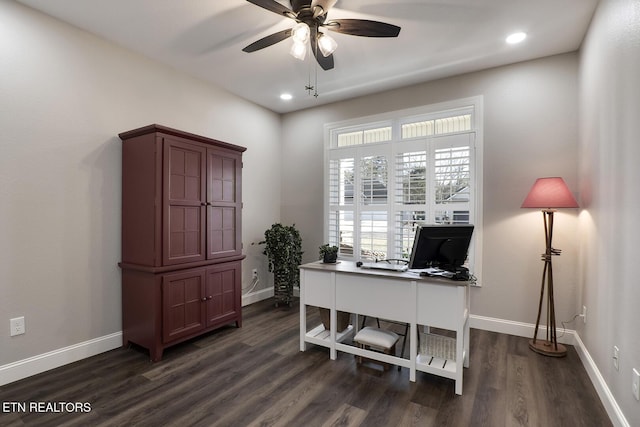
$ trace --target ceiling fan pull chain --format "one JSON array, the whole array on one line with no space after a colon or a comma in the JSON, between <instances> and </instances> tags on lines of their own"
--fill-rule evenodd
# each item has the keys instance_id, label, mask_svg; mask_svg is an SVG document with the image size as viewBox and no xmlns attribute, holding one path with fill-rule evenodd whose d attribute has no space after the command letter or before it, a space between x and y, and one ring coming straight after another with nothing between
<instances>
[{"instance_id":1,"label":"ceiling fan pull chain","mask_svg":"<svg viewBox=\"0 0 640 427\"><path fill-rule=\"evenodd\" d=\"M316 66L314 67L315 71L315 90L314 97L317 98L318 96L319 95L317 90L318 84L317 80L318 76L318 66ZM317 53L317 50L316 51Z\"/></svg>"},{"instance_id":2,"label":"ceiling fan pull chain","mask_svg":"<svg viewBox=\"0 0 640 427\"><path fill-rule=\"evenodd\" d=\"M313 60L309 61L316 66L314 66L315 76L314 97L317 98L318 96L317 88L318 84L317 85L318 65ZM318 56L318 28L316 28L314 40L315 45L314 56Z\"/></svg>"},{"instance_id":3,"label":"ceiling fan pull chain","mask_svg":"<svg viewBox=\"0 0 640 427\"><path fill-rule=\"evenodd\" d=\"M313 63L311 60L308 64L308 81L306 87L305 85L305 89L308 93L308 95L311 95L311 92L315 89L313 85L311 83L311 78L312 68L311 68Z\"/></svg>"}]
</instances>

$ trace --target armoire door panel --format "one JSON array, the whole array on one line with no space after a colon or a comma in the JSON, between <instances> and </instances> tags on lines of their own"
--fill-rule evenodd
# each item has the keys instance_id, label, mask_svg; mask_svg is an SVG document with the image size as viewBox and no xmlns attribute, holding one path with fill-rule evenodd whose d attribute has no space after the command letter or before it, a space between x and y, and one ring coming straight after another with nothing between
<instances>
[{"instance_id":1,"label":"armoire door panel","mask_svg":"<svg viewBox=\"0 0 640 427\"><path fill-rule=\"evenodd\" d=\"M208 184L208 192L207 255L207 259L213 259L241 254L241 226L240 222L241 214L241 158L239 154L223 150L209 149L207 153Z\"/></svg>"},{"instance_id":2,"label":"armoire door panel","mask_svg":"<svg viewBox=\"0 0 640 427\"><path fill-rule=\"evenodd\" d=\"M238 246L236 219L236 209L233 207L209 207L209 225L208 252L209 258L231 255L241 250Z\"/></svg>"},{"instance_id":3,"label":"armoire door panel","mask_svg":"<svg viewBox=\"0 0 640 427\"><path fill-rule=\"evenodd\" d=\"M201 202L205 183L204 179L204 154L202 148L185 144L177 146L175 141L168 142L170 168L169 181L169 199L172 201L191 201L199 203Z\"/></svg>"},{"instance_id":4,"label":"armoire door panel","mask_svg":"<svg viewBox=\"0 0 640 427\"><path fill-rule=\"evenodd\" d=\"M205 260L206 256L206 247L204 230L206 230L206 148L166 138L164 142L164 155L165 174L168 178L164 186L163 219L164 236L163 249L163 264L168 265Z\"/></svg>"},{"instance_id":5,"label":"armoire door panel","mask_svg":"<svg viewBox=\"0 0 640 427\"><path fill-rule=\"evenodd\" d=\"M234 157L226 157L210 149L208 160L210 193L209 191L209 202L235 202L237 198L236 189L236 171L238 164L238 160Z\"/></svg>"},{"instance_id":6,"label":"armoire door panel","mask_svg":"<svg viewBox=\"0 0 640 427\"><path fill-rule=\"evenodd\" d=\"M190 335L205 327L206 320L202 298L205 276L204 269L199 269L181 273L167 274L163 277L162 285L163 313L163 342L169 342Z\"/></svg>"},{"instance_id":7,"label":"armoire door panel","mask_svg":"<svg viewBox=\"0 0 640 427\"><path fill-rule=\"evenodd\" d=\"M228 318L235 318L241 309L239 302L240 288L240 263L226 263L207 270L206 288L207 304L207 327Z\"/></svg>"},{"instance_id":8,"label":"armoire door panel","mask_svg":"<svg viewBox=\"0 0 640 427\"><path fill-rule=\"evenodd\" d=\"M170 229L168 238L169 240L168 244L169 258L174 261L186 260L191 261L195 259L202 259L201 249L203 242L201 219L204 207L196 207L172 206L169 210L169 225Z\"/></svg>"}]
</instances>

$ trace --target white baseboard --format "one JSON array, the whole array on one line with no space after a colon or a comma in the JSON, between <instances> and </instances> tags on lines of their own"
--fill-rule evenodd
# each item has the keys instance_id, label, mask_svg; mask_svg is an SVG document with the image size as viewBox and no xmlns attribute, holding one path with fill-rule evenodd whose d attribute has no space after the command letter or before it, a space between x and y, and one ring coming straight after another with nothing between
<instances>
[{"instance_id":1,"label":"white baseboard","mask_svg":"<svg viewBox=\"0 0 640 427\"><path fill-rule=\"evenodd\" d=\"M574 346L588 375L606 410L612 423L617 427L630 427L624 415L590 355L583 343L578 333L574 330L565 330L558 338L558 342L568 345ZM480 316L470 315L470 327L472 328L518 336L527 337L532 337L535 330L535 324L530 324ZM538 331L538 337L543 339L546 334L546 327L541 326Z\"/></svg>"},{"instance_id":2,"label":"white baseboard","mask_svg":"<svg viewBox=\"0 0 640 427\"><path fill-rule=\"evenodd\" d=\"M617 403L595 363L583 343L578 334L575 335L576 341L575 348L589 377L605 408L614 426L621 427L631 427Z\"/></svg>"},{"instance_id":3,"label":"white baseboard","mask_svg":"<svg viewBox=\"0 0 640 427\"><path fill-rule=\"evenodd\" d=\"M506 320L474 315L470 315L470 327L483 330L511 335L532 338L535 330L535 325L531 324ZM570 345L575 345L575 330L559 330L559 334L557 338L559 343ZM538 338L544 339L546 334L546 326L541 325L538 330Z\"/></svg>"},{"instance_id":4,"label":"white baseboard","mask_svg":"<svg viewBox=\"0 0 640 427\"><path fill-rule=\"evenodd\" d=\"M271 286L270 288L260 290L243 295L242 300L242 307L273 297L274 295L274 290ZM299 297L299 287L293 287L293 297Z\"/></svg>"},{"instance_id":5,"label":"white baseboard","mask_svg":"<svg viewBox=\"0 0 640 427\"><path fill-rule=\"evenodd\" d=\"M242 296L242 307L273 297L274 295L274 291L273 286L269 288L263 289L253 292L247 294Z\"/></svg>"},{"instance_id":6,"label":"white baseboard","mask_svg":"<svg viewBox=\"0 0 640 427\"><path fill-rule=\"evenodd\" d=\"M117 332L112 334L90 340L22 360L5 365L0 366L0 386L13 382L71 363L117 348L122 346L122 332Z\"/></svg>"}]
</instances>

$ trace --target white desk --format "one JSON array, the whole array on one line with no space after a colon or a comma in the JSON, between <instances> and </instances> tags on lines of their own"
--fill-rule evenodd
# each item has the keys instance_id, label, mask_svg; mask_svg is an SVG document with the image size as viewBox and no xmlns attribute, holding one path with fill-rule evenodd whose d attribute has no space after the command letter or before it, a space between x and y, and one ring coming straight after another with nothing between
<instances>
[{"instance_id":1,"label":"white desk","mask_svg":"<svg viewBox=\"0 0 640 427\"><path fill-rule=\"evenodd\" d=\"M300 266L301 275L300 292L300 351L305 351L309 343L330 348L330 359L335 360L339 351L362 356L409 368L411 382L416 380L416 371L426 372L455 380L455 393L462 394L463 367L469 367L469 282L419 276L409 272L402 273L358 268L353 261L340 261L336 264L311 263ZM341 311L402 322L410 324L410 346L408 359L366 350L342 342L356 330L352 325L340 333L336 329L336 311ZM420 355L417 346L418 325L422 325L456 331L456 356L454 361ZM331 331L325 331L323 325L307 330L306 305L328 308L331 313Z\"/></svg>"}]
</instances>

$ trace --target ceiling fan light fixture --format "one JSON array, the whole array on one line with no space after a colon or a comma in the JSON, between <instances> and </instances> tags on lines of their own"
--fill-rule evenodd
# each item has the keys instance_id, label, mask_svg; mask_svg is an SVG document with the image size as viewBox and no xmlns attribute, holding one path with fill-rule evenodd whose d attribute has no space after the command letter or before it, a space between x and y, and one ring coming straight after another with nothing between
<instances>
[{"instance_id":1,"label":"ceiling fan light fixture","mask_svg":"<svg viewBox=\"0 0 640 427\"><path fill-rule=\"evenodd\" d=\"M313 10L313 19L315 19L320 16L324 15L326 13L322 7L320 6L315 6L315 7Z\"/></svg>"},{"instance_id":2,"label":"ceiling fan light fixture","mask_svg":"<svg viewBox=\"0 0 640 427\"><path fill-rule=\"evenodd\" d=\"M291 35L295 42L305 43L309 41L310 35L310 29L307 24L303 22L299 22L293 27L291 31Z\"/></svg>"},{"instance_id":3,"label":"ceiling fan light fixture","mask_svg":"<svg viewBox=\"0 0 640 427\"><path fill-rule=\"evenodd\" d=\"M314 19L327 13L337 2L337 0L312 0L311 4L311 8L313 11L313 19Z\"/></svg>"},{"instance_id":4,"label":"ceiling fan light fixture","mask_svg":"<svg viewBox=\"0 0 640 427\"><path fill-rule=\"evenodd\" d=\"M323 33L319 33L317 41L318 43L318 47L324 57L328 57L330 55L336 50L337 46L337 42L331 37Z\"/></svg>"},{"instance_id":5,"label":"ceiling fan light fixture","mask_svg":"<svg viewBox=\"0 0 640 427\"><path fill-rule=\"evenodd\" d=\"M305 59L307 50L306 43L295 40L294 41L290 50L290 54L295 58L301 61Z\"/></svg>"}]
</instances>

